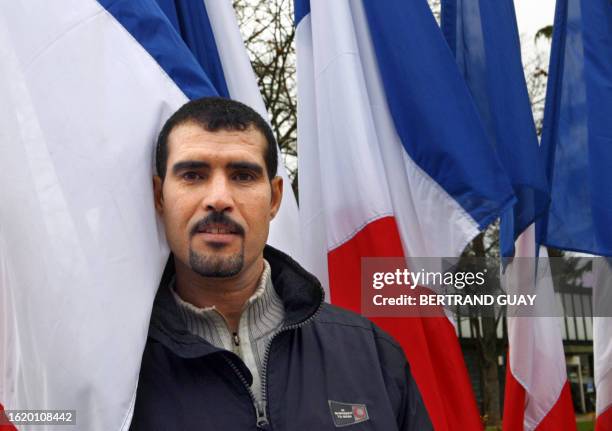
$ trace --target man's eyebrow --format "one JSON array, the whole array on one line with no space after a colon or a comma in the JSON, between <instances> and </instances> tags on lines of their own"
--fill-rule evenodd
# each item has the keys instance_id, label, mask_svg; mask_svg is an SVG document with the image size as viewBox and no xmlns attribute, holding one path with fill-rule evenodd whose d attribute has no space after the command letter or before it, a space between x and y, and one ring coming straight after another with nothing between
<instances>
[{"instance_id":1,"label":"man's eyebrow","mask_svg":"<svg viewBox=\"0 0 612 431\"><path fill-rule=\"evenodd\" d=\"M238 161L236 162L231 162L227 164L227 168L234 170L248 170L254 172L259 175L263 175L263 168L260 164L251 162L243 161Z\"/></svg>"},{"instance_id":2,"label":"man's eyebrow","mask_svg":"<svg viewBox=\"0 0 612 431\"><path fill-rule=\"evenodd\" d=\"M175 175L183 171L193 169L197 169L210 168L210 166L207 162L190 160L182 161L173 164L172 171Z\"/></svg>"}]
</instances>

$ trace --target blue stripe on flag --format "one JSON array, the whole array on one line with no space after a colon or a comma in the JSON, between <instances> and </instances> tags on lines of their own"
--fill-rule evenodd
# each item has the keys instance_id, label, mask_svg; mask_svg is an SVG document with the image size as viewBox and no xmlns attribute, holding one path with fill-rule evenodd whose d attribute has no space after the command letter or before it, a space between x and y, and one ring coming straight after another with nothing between
<instances>
[{"instance_id":1,"label":"blue stripe on flag","mask_svg":"<svg viewBox=\"0 0 612 431\"><path fill-rule=\"evenodd\" d=\"M506 175L489 141L463 78L459 73L454 59L435 21L426 1L387 0L387 1L363 1L388 103L395 126L404 147L412 159L468 212L482 230L514 202L513 193Z\"/></svg>"},{"instance_id":2,"label":"blue stripe on flag","mask_svg":"<svg viewBox=\"0 0 612 431\"><path fill-rule=\"evenodd\" d=\"M546 217L538 226L538 240L543 244L557 248L601 255L612 256L612 54L612 0L558 0L555 18L542 143L546 156L546 170L551 186L551 205Z\"/></svg>"},{"instance_id":3,"label":"blue stripe on flag","mask_svg":"<svg viewBox=\"0 0 612 431\"><path fill-rule=\"evenodd\" d=\"M215 39L206 8L203 0L156 0L163 11L189 48L212 82L221 97L230 97L219 56Z\"/></svg>"},{"instance_id":4,"label":"blue stripe on flag","mask_svg":"<svg viewBox=\"0 0 612 431\"><path fill-rule=\"evenodd\" d=\"M310 0L294 0L294 19L296 28L300 22L304 17L310 13Z\"/></svg>"},{"instance_id":5,"label":"blue stripe on flag","mask_svg":"<svg viewBox=\"0 0 612 431\"><path fill-rule=\"evenodd\" d=\"M214 96L219 94L198 62L172 25L167 17L154 0L98 0L101 5L140 43L185 94L188 98L193 99L206 96Z\"/></svg>"},{"instance_id":6,"label":"blue stripe on flag","mask_svg":"<svg viewBox=\"0 0 612 431\"><path fill-rule=\"evenodd\" d=\"M514 241L536 218L544 213L549 201L549 189L539 154L539 147L522 65L519 39L513 0L497 0L493 2L481 0L442 0L442 28L449 45L456 56L457 64L469 87L490 140L496 149L503 166L510 179L518 202L502 216L500 239L503 256L511 256L514 252Z\"/></svg>"}]
</instances>

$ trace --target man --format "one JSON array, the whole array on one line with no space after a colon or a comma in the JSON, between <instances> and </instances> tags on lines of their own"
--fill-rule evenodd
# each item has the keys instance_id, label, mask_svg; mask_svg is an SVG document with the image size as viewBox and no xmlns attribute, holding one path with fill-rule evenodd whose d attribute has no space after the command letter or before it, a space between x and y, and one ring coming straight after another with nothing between
<instances>
[{"instance_id":1,"label":"man","mask_svg":"<svg viewBox=\"0 0 612 431\"><path fill-rule=\"evenodd\" d=\"M132 430L183 430L200 429L223 430L271 429L278 430L322 430L351 425L348 429L403 430L431 430L431 424L402 351L398 344L366 319L325 303L320 282L285 254L266 245L269 224L280 208L283 184L277 173L277 147L270 127L256 112L239 102L218 98L206 98L187 103L168 120L158 138L157 169L154 184L156 210L162 219L172 255L157 294L142 364L132 424Z\"/></svg>"}]
</instances>

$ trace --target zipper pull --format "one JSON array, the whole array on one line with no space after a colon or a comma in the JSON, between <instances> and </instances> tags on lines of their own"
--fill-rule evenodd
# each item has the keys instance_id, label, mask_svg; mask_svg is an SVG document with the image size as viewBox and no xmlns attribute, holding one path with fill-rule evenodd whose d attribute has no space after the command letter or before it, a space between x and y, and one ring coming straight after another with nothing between
<instances>
[{"instance_id":1,"label":"zipper pull","mask_svg":"<svg viewBox=\"0 0 612 431\"><path fill-rule=\"evenodd\" d=\"M233 335L233 339L234 345L238 347L240 344L240 340L239 336L237 332L234 332Z\"/></svg>"},{"instance_id":2,"label":"zipper pull","mask_svg":"<svg viewBox=\"0 0 612 431\"><path fill-rule=\"evenodd\" d=\"M266 411L266 403L264 402L258 402L256 406L257 415L257 419L256 426L261 429L266 428L269 424Z\"/></svg>"}]
</instances>

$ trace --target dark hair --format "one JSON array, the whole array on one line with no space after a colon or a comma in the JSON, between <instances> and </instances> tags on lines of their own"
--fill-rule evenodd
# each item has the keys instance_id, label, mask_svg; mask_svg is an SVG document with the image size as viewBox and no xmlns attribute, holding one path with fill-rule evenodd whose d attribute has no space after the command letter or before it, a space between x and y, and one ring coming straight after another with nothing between
<instances>
[{"instance_id":1,"label":"dark hair","mask_svg":"<svg viewBox=\"0 0 612 431\"><path fill-rule=\"evenodd\" d=\"M208 131L214 132L220 130L243 131L248 129L252 126L263 134L267 142L267 147L264 157L268 176L270 180L276 176L278 159L276 140L269 125L255 110L240 102L229 99L217 97L206 97L188 102L173 114L165 123L158 137L156 151L156 164L157 174L164 180L166 172L168 155L167 139L170 133L177 126L189 122L194 122Z\"/></svg>"}]
</instances>

